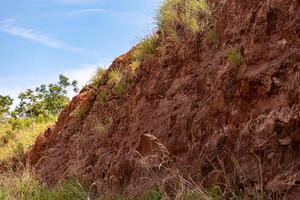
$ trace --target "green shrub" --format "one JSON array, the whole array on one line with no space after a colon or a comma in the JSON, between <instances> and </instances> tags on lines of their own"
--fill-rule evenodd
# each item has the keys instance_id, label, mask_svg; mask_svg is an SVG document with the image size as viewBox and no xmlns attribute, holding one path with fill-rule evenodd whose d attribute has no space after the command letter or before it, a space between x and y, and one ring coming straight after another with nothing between
<instances>
[{"instance_id":1,"label":"green shrub","mask_svg":"<svg viewBox=\"0 0 300 200\"><path fill-rule=\"evenodd\" d=\"M11 118L8 122L12 127L13 130L20 130L31 127L34 122L34 119L32 118Z\"/></svg>"},{"instance_id":2,"label":"green shrub","mask_svg":"<svg viewBox=\"0 0 300 200\"><path fill-rule=\"evenodd\" d=\"M232 49L231 49L228 55L228 60L231 65L232 63L232 65L237 67L243 64L243 60L244 60L242 55L239 50L239 49L234 48Z\"/></svg>"},{"instance_id":3,"label":"green shrub","mask_svg":"<svg viewBox=\"0 0 300 200\"><path fill-rule=\"evenodd\" d=\"M8 159L12 157L17 157L22 156L21 154L26 151L35 143L36 139L38 136L40 134L52 125L56 119L56 118L52 121L42 123L38 123L33 120L33 118L31 122L32 122L29 126L25 126L25 128L22 124L19 129L14 128L14 122L12 126L12 124L8 122L3 124L0 124L0 161L3 161ZM16 121L21 122L26 119L19 119Z\"/></svg>"}]
</instances>

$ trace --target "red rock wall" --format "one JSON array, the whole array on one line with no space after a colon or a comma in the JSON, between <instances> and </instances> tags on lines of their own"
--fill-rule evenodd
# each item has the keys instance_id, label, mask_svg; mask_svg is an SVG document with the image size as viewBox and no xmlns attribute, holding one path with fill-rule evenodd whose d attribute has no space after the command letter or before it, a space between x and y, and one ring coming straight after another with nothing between
<instances>
[{"instance_id":1,"label":"red rock wall","mask_svg":"<svg viewBox=\"0 0 300 200\"><path fill-rule=\"evenodd\" d=\"M228 0L217 3L219 9L214 28L218 35L218 41L209 45L201 36L194 40L185 40L180 43L167 43L167 56L161 60L158 46L156 56L145 58L138 72L136 80L122 97L110 96L104 106L97 101L97 93L88 88L75 98L62 113L57 124L39 137L34 147L29 153L29 160L42 180L52 186L66 178L75 176L88 183L95 183L98 191L125 191L136 194L154 183L153 178L145 168L140 155L147 159L149 168L158 175L161 182L165 183L178 173L186 177L190 177L197 183L203 182L207 186L230 182L237 189L244 191L251 197L256 192L255 186L262 182L264 190L268 192L288 192L292 195L297 195L299 190L296 185L300 182L299 158L300 123L300 2L292 0ZM231 47L239 48L244 58L243 66L233 67L226 58ZM110 117L114 122L108 127L108 134L99 134L95 129L95 119L107 125ZM74 110L82 104L87 106L88 110L83 121L74 116ZM129 62L130 52L117 59L111 68L123 63L125 68ZM100 86L99 91L104 90L106 86ZM158 166L164 162L164 170ZM297 196L290 196L292 200ZM230 189L228 183L226 189Z\"/></svg>"}]
</instances>

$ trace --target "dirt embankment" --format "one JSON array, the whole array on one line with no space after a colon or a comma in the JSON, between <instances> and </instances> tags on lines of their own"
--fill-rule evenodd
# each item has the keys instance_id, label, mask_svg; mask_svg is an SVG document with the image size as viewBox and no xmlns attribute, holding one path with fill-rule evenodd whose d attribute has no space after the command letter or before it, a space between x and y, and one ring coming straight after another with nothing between
<instances>
[{"instance_id":1,"label":"dirt embankment","mask_svg":"<svg viewBox=\"0 0 300 200\"><path fill-rule=\"evenodd\" d=\"M85 182L95 183L97 191L125 191L136 194L155 183L145 165L152 171L167 190L176 173L191 178L197 183L202 183L207 186L225 183L227 190L231 185L250 196L255 196L258 187L266 191L276 193L290 193L289 199L299 198L300 192L300 150L300 2L296 0L248 0L244 1L228 0L218 2L218 14L213 27L219 38L211 45L201 35L195 39L167 44L163 60L159 44L155 55L144 58L134 81L122 96L108 94L107 99L104 103L99 100L102 91L107 89L107 85L103 84L96 89L87 88L74 98L62 113L56 125L40 136L32 150L28 154L30 163L35 169L40 178L49 185L53 185L69 177L76 177ZM235 66L228 62L228 51L233 48L239 49L244 59L243 65ZM115 60L110 69L120 66L128 67L131 51ZM75 113L80 108L84 108L84 112L79 118ZM99 134L99 125L108 130L103 134Z\"/></svg>"}]
</instances>

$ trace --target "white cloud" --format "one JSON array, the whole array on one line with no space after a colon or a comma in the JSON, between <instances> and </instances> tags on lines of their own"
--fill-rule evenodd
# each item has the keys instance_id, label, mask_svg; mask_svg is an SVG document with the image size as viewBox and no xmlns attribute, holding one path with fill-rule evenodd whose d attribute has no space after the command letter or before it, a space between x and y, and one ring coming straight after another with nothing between
<instances>
[{"instance_id":1,"label":"white cloud","mask_svg":"<svg viewBox=\"0 0 300 200\"><path fill-rule=\"evenodd\" d=\"M0 30L14 36L20 37L49 47L58 49L62 49L75 52L82 53L86 53L86 51L85 50L68 44L62 41L56 40L51 38L45 34L39 32L32 29L26 28L23 27L16 24L14 19L5 19L7 20L3 20L0 24Z\"/></svg>"},{"instance_id":2,"label":"white cloud","mask_svg":"<svg viewBox=\"0 0 300 200\"><path fill-rule=\"evenodd\" d=\"M88 83L88 82L94 74L96 71L98 67L108 67L111 63L111 61L107 61L109 60L105 61L99 62L95 64L86 64L81 67L67 71L64 73L62 74L64 74L72 80L77 80L78 82L79 87L83 86Z\"/></svg>"}]
</instances>

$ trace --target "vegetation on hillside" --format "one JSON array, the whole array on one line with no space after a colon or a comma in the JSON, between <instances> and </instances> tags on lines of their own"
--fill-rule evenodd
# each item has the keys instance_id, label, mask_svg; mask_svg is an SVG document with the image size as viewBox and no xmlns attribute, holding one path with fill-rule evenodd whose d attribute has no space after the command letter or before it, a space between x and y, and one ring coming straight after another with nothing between
<instances>
[{"instance_id":1,"label":"vegetation on hillside","mask_svg":"<svg viewBox=\"0 0 300 200\"><path fill-rule=\"evenodd\" d=\"M180 35L191 35L195 36L206 28L210 22L212 16L212 12L211 8L206 0L165 0L161 7L157 16L157 25L159 29L162 33L164 38L169 38L175 41L177 41Z\"/></svg>"},{"instance_id":2,"label":"vegetation on hillside","mask_svg":"<svg viewBox=\"0 0 300 200\"><path fill-rule=\"evenodd\" d=\"M77 81L70 82L67 77L60 75L58 83L52 83L47 85L43 84L33 90L29 88L18 96L19 104L12 110L13 101L12 97L0 95L0 200L29 199L43 200L44 199L88 199L81 192L79 185L75 182L68 182L55 190L51 190L39 183L24 165L24 154L35 142L38 135L51 126L56 120L59 113L66 105L69 101L67 94L69 90L78 91L77 85Z\"/></svg>"},{"instance_id":3,"label":"vegetation on hillside","mask_svg":"<svg viewBox=\"0 0 300 200\"><path fill-rule=\"evenodd\" d=\"M170 39L171 42L178 42L182 36L190 35L194 38L201 33L205 33L203 40L211 44L217 41L218 35L210 26L211 21L213 21L213 10L206 0L165 0L161 7L157 17L157 23L160 33L143 38L134 50L131 56L130 63L131 71L126 71L120 66L110 70L106 70L99 68L89 83L98 92L97 101L103 106L108 100L109 95L122 96L134 78L144 59L148 56L155 56L159 42L164 42ZM38 134L51 125L55 120L60 111L64 108L69 100L67 96L68 89L78 90L76 81L70 82L67 77L61 76L56 84L42 85L33 90L29 89L19 95L20 103L15 110L9 111L13 102L11 98L7 96L0 96L0 118L3 122L0 126L0 161L18 155L22 155L33 143ZM8 173L0 178L0 200L19 199L35 199L39 200L58 199L98 199L91 192L91 188L82 186L78 181L73 179L53 189L48 188L37 181L32 173L27 168L17 175ZM178 181L182 185L182 189L176 194L176 198L187 200L195 200L201 199L205 200L224 199L244 199L241 194L237 195L236 188L228 188L232 186L228 182L222 189L217 186L207 190L200 188L191 181L185 180L183 178ZM243 64L243 57L239 50L234 48L228 54L228 62L233 66L237 67ZM151 191L140 199L153 200L167 198L164 192L162 188ZM86 117L87 108L84 105L77 108L75 113L78 118L82 120ZM95 130L101 134L105 134L107 130L103 124L95 120ZM129 200L134 199L129 197L112 196L108 199L125 199ZM108 90L98 91L101 84L107 84ZM262 199L261 192L258 188L257 195L257 199ZM230 190L223 192L224 188ZM105 200L109 197L101 198Z\"/></svg>"}]
</instances>

